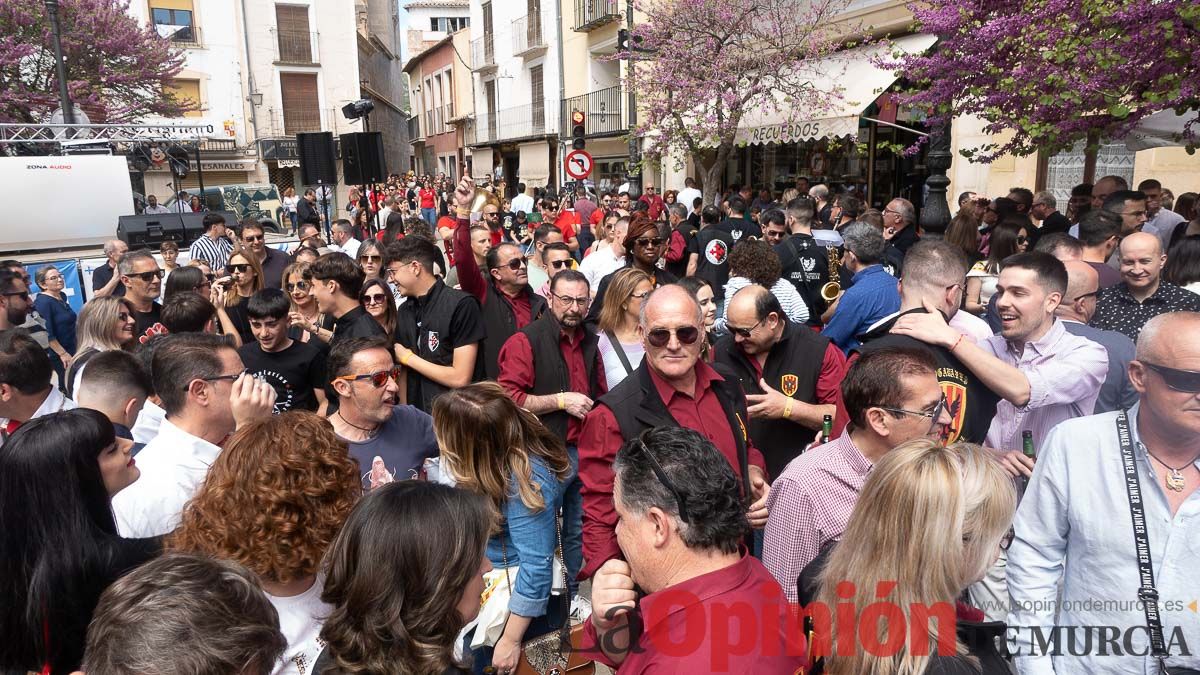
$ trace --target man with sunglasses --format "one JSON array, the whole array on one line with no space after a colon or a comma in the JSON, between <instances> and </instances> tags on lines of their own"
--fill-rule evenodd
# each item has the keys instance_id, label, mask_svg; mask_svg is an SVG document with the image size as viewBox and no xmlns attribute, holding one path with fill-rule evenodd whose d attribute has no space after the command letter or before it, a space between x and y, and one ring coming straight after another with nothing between
<instances>
[{"instance_id":1,"label":"man with sunglasses","mask_svg":"<svg viewBox=\"0 0 1200 675\"><path fill-rule=\"evenodd\" d=\"M250 219L241 226L239 236L242 246L257 258L262 268L264 286L268 288L282 288L283 280L283 271L289 263L289 256L282 251L266 245L265 238L265 232L261 224Z\"/></svg>"},{"instance_id":2,"label":"man with sunglasses","mask_svg":"<svg viewBox=\"0 0 1200 675\"><path fill-rule=\"evenodd\" d=\"M841 538L870 470L886 453L908 441L924 438L941 440L952 420L936 375L937 363L927 349L890 347L864 353L848 370L840 390L850 422L844 434L797 457L774 481L768 503L769 516L764 536L763 561L793 603L797 600L797 580L802 570L815 559L826 545Z\"/></svg>"},{"instance_id":3,"label":"man with sunglasses","mask_svg":"<svg viewBox=\"0 0 1200 675\"><path fill-rule=\"evenodd\" d=\"M552 225L543 223L537 226L533 233L533 246L527 257L527 273L529 285L533 288L540 288L548 282L551 275L549 270L544 261L544 252L547 245L564 242L562 232Z\"/></svg>"},{"instance_id":4,"label":"man with sunglasses","mask_svg":"<svg viewBox=\"0 0 1200 675\"><path fill-rule=\"evenodd\" d=\"M484 255L482 270L478 260L460 254L456 259L460 288L479 302L485 337L481 343L483 373L487 379L496 379L500 371L498 359L502 346L515 333L543 315L547 308L546 298L536 293L529 283L529 267L519 246L506 242L488 247ZM459 251L476 250L472 238L477 234L470 222L470 206L474 196L474 183L470 176L463 176L454 192L457 206L454 247ZM498 213L493 205L487 205L484 210L491 209L493 213Z\"/></svg>"},{"instance_id":5,"label":"man with sunglasses","mask_svg":"<svg viewBox=\"0 0 1200 675\"><path fill-rule=\"evenodd\" d=\"M572 252L577 251L579 246L576 230L579 226L578 217L575 212L561 210L559 201L554 198L544 198L539 204L542 219L542 223L551 225L558 229L564 241Z\"/></svg>"},{"instance_id":6,"label":"man with sunglasses","mask_svg":"<svg viewBox=\"0 0 1200 675\"><path fill-rule=\"evenodd\" d=\"M113 498L112 504L120 536L142 538L168 534L178 527L184 506L203 482L210 466L221 451L221 444L238 428L271 414L276 394L269 384L248 374L238 353L228 338L202 333L185 333L161 337L154 353L151 378L166 414L156 435L137 455L137 464L141 471L141 478Z\"/></svg>"},{"instance_id":7,"label":"man with sunglasses","mask_svg":"<svg viewBox=\"0 0 1200 675\"><path fill-rule=\"evenodd\" d=\"M1130 338L1116 331L1103 329L1087 325L1096 312L1098 290L1098 275L1093 267L1085 262L1074 260L1063 261L1068 274L1068 284L1066 296L1055 311L1055 316L1059 318L1068 332L1085 338L1104 346L1108 359L1108 372L1100 389L1094 410L1095 414L1130 408L1137 402L1137 393L1133 388L1127 373L1128 364L1135 358L1135 344Z\"/></svg>"},{"instance_id":8,"label":"man with sunglasses","mask_svg":"<svg viewBox=\"0 0 1200 675\"><path fill-rule=\"evenodd\" d=\"M585 577L594 573L605 561L621 555L613 535L617 519L613 506L613 459L617 449L650 427L675 426L698 430L714 444L740 478L741 497L752 527L761 528L767 522L766 500L770 491L764 459L745 429L748 417L745 396L736 376L721 364L710 365L699 359L704 346L703 313L696 299L683 287L672 284L655 289L644 301L639 330L644 342L645 356L636 371L599 400L584 422L579 441L580 475L583 484Z\"/></svg>"},{"instance_id":9,"label":"man with sunglasses","mask_svg":"<svg viewBox=\"0 0 1200 675\"><path fill-rule=\"evenodd\" d=\"M33 303L30 293L28 283L23 275L7 269L0 269L0 331L23 326L27 319L33 307Z\"/></svg>"},{"instance_id":10,"label":"man with sunglasses","mask_svg":"<svg viewBox=\"0 0 1200 675\"><path fill-rule=\"evenodd\" d=\"M328 388L338 400L337 411L328 417L335 432L348 442L350 454L356 459L364 475L364 488L373 489L386 482L418 477L425 459L437 456L439 451L430 415L411 405L399 404L401 367L394 364L391 347L384 338L357 338L341 342L332 349L328 358ZM384 470L382 477L371 468L380 462Z\"/></svg>"},{"instance_id":11,"label":"man with sunglasses","mask_svg":"<svg viewBox=\"0 0 1200 675\"><path fill-rule=\"evenodd\" d=\"M1038 468L1028 485L1014 524L1015 537L1008 551L1009 576L1021 582L1010 584L1009 647L1020 673L1094 674L1198 672L1200 660L1190 638L1200 633L1200 616L1184 605L1195 597L1197 544L1200 540L1200 403L1200 313L1172 312L1151 318L1142 330L1128 374L1140 400L1125 413L1111 412L1065 421L1053 429L1039 448ZM1101 645L1106 636L1124 635L1123 649L1049 654L1043 637L1055 631L1070 631L1071 643ZM1168 654L1160 663L1148 640L1150 623L1158 623ZM1158 605L1153 616L1146 605Z\"/></svg>"},{"instance_id":12,"label":"man with sunglasses","mask_svg":"<svg viewBox=\"0 0 1200 675\"><path fill-rule=\"evenodd\" d=\"M140 338L149 335L149 331L161 320L161 305L155 300L160 296L163 275L154 256L149 250L143 249L126 253L121 259L117 268L126 289L126 299L130 301L134 307L135 323L134 335Z\"/></svg>"},{"instance_id":13,"label":"man with sunglasses","mask_svg":"<svg viewBox=\"0 0 1200 675\"><path fill-rule=\"evenodd\" d=\"M1120 265L1121 283L1104 289L1098 296L1096 311L1090 324L1098 328L1117 331L1136 341L1143 325L1151 318L1160 314L1176 311L1200 312L1200 297L1185 289L1165 281L1161 278L1166 259L1159 237L1150 233L1136 232L1121 239L1118 254Z\"/></svg>"},{"instance_id":14,"label":"man with sunglasses","mask_svg":"<svg viewBox=\"0 0 1200 675\"><path fill-rule=\"evenodd\" d=\"M583 421L597 398L607 392L603 364L597 348L597 335L583 324L590 298L589 286L585 277L578 271L567 269L554 274L549 291L549 312L514 334L504 344L499 356L500 370L497 381L517 404L538 415L548 429L564 441L572 464L573 474L563 487L563 547L571 594L575 595L575 580L582 566L582 502L580 493L578 445Z\"/></svg>"}]
</instances>

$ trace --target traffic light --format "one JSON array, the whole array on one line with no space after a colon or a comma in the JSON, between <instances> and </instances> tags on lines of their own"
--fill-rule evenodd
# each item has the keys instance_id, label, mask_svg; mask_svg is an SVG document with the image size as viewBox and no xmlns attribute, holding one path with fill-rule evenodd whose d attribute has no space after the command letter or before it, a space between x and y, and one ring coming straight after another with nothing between
<instances>
[{"instance_id":1,"label":"traffic light","mask_svg":"<svg viewBox=\"0 0 1200 675\"><path fill-rule=\"evenodd\" d=\"M629 30L622 28L618 29L617 46L617 52L622 53L628 51L629 44L628 40L629 36Z\"/></svg>"},{"instance_id":2,"label":"traffic light","mask_svg":"<svg viewBox=\"0 0 1200 675\"><path fill-rule=\"evenodd\" d=\"M574 150L583 150L586 144L585 139L586 134L585 123L585 114L581 111L576 110L572 112L572 137L573 139L572 146Z\"/></svg>"}]
</instances>

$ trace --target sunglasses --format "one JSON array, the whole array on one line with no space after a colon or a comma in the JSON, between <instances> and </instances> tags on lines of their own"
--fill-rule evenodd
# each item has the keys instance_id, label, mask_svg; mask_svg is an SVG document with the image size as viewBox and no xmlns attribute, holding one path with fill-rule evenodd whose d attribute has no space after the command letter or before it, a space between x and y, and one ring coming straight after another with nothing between
<instances>
[{"instance_id":1,"label":"sunglasses","mask_svg":"<svg viewBox=\"0 0 1200 675\"><path fill-rule=\"evenodd\" d=\"M765 319L765 317L757 322L752 326L748 328L735 327L727 324L727 328L734 334L743 338L750 338L753 332Z\"/></svg>"},{"instance_id":2,"label":"sunglasses","mask_svg":"<svg viewBox=\"0 0 1200 675\"><path fill-rule=\"evenodd\" d=\"M1018 236L1016 240L1019 245L1027 244L1028 240L1029 239L1025 236Z\"/></svg>"},{"instance_id":3,"label":"sunglasses","mask_svg":"<svg viewBox=\"0 0 1200 675\"><path fill-rule=\"evenodd\" d=\"M373 263L378 263L382 262L382 256L376 255L364 255L360 257L360 262Z\"/></svg>"},{"instance_id":4,"label":"sunglasses","mask_svg":"<svg viewBox=\"0 0 1200 675\"><path fill-rule=\"evenodd\" d=\"M369 380L374 388L380 388L386 385L388 380L392 379L398 382L403 368L394 365L394 367L367 374L339 376L334 378L335 382L339 380L354 381Z\"/></svg>"},{"instance_id":5,"label":"sunglasses","mask_svg":"<svg viewBox=\"0 0 1200 675\"><path fill-rule=\"evenodd\" d=\"M203 275L205 279L208 283L210 283L214 281L216 277L214 273L209 273Z\"/></svg>"},{"instance_id":6,"label":"sunglasses","mask_svg":"<svg viewBox=\"0 0 1200 675\"><path fill-rule=\"evenodd\" d=\"M526 261L522 258L517 257L513 259L506 263L500 266L507 268L512 271L518 271L526 266Z\"/></svg>"},{"instance_id":7,"label":"sunglasses","mask_svg":"<svg viewBox=\"0 0 1200 675\"><path fill-rule=\"evenodd\" d=\"M1138 362L1155 372L1162 378L1167 387L1175 391L1187 393L1200 393L1200 372L1177 369L1143 361Z\"/></svg>"},{"instance_id":8,"label":"sunglasses","mask_svg":"<svg viewBox=\"0 0 1200 675\"><path fill-rule=\"evenodd\" d=\"M140 273L133 273L125 275L130 278L138 278L144 282L150 282L156 279L161 279L162 275L161 269L152 271Z\"/></svg>"},{"instance_id":9,"label":"sunglasses","mask_svg":"<svg viewBox=\"0 0 1200 675\"><path fill-rule=\"evenodd\" d=\"M226 380L235 381L245 374L249 373L249 369L243 369L242 371L236 374L223 375L206 378L196 378L204 381L208 381L212 382ZM186 384L181 390L187 391L190 387Z\"/></svg>"},{"instance_id":10,"label":"sunglasses","mask_svg":"<svg viewBox=\"0 0 1200 675\"><path fill-rule=\"evenodd\" d=\"M676 501L680 519L686 523L690 523L692 519L687 508L687 502L685 496L669 478L655 456L649 449L644 440L645 436L652 430L648 429L639 436L636 444L630 449L636 449L644 453L649 460L651 469L661 484L672 494Z\"/></svg>"},{"instance_id":11,"label":"sunglasses","mask_svg":"<svg viewBox=\"0 0 1200 675\"><path fill-rule=\"evenodd\" d=\"M265 235L260 235L254 236L243 236L242 239L247 242L252 242L265 241Z\"/></svg>"},{"instance_id":12,"label":"sunglasses","mask_svg":"<svg viewBox=\"0 0 1200 675\"><path fill-rule=\"evenodd\" d=\"M388 296L380 294L378 295L373 294L371 295L366 295L362 296L362 301L364 305L368 305L383 304Z\"/></svg>"},{"instance_id":13,"label":"sunglasses","mask_svg":"<svg viewBox=\"0 0 1200 675\"><path fill-rule=\"evenodd\" d=\"M311 284L305 281L301 281L294 284L291 283L285 284L285 290L288 292L292 292L297 289L303 292L308 292L311 288Z\"/></svg>"},{"instance_id":14,"label":"sunglasses","mask_svg":"<svg viewBox=\"0 0 1200 675\"><path fill-rule=\"evenodd\" d=\"M699 338L700 332L698 328L693 326L684 326L677 329L658 328L650 330L646 335L646 339L653 347L660 348L664 347L669 343L673 334L682 345L693 345Z\"/></svg>"},{"instance_id":15,"label":"sunglasses","mask_svg":"<svg viewBox=\"0 0 1200 675\"><path fill-rule=\"evenodd\" d=\"M14 292L2 293L6 297L19 297L27 301L30 299L30 293L27 291L21 291L19 292Z\"/></svg>"},{"instance_id":16,"label":"sunglasses","mask_svg":"<svg viewBox=\"0 0 1200 675\"><path fill-rule=\"evenodd\" d=\"M249 264L229 264L229 270L233 273L244 273L252 269Z\"/></svg>"},{"instance_id":17,"label":"sunglasses","mask_svg":"<svg viewBox=\"0 0 1200 675\"><path fill-rule=\"evenodd\" d=\"M635 245L644 248L656 248L663 245L665 241L662 237L655 237L653 238L639 238L635 240Z\"/></svg>"},{"instance_id":18,"label":"sunglasses","mask_svg":"<svg viewBox=\"0 0 1200 675\"><path fill-rule=\"evenodd\" d=\"M550 262L552 269L568 269L570 266L572 261L569 258L564 260L558 260Z\"/></svg>"}]
</instances>

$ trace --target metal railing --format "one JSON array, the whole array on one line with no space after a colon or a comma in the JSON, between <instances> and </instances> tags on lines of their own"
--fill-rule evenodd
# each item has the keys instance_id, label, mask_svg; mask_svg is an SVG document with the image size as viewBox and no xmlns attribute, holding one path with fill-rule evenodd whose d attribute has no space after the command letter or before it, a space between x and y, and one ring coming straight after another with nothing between
<instances>
[{"instance_id":1,"label":"metal railing","mask_svg":"<svg viewBox=\"0 0 1200 675\"><path fill-rule=\"evenodd\" d=\"M502 109L493 113L487 112L477 114L474 125L468 135L467 144L479 144L547 135L557 133L553 109L555 101L547 100L538 103Z\"/></svg>"},{"instance_id":2,"label":"metal railing","mask_svg":"<svg viewBox=\"0 0 1200 675\"><path fill-rule=\"evenodd\" d=\"M200 27L195 25L181 26L167 36L173 43L183 47L197 47L202 44ZM159 28L161 35L162 27Z\"/></svg>"},{"instance_id":3,"label":"metal railing","mask_svg":"<svg viewBox=\"0 0 1200 675\"><path fill-rule=\"evenodd\" d=\"M615 135L628 132L626 96L619 85L562 100L560 128L568 135L572 132L571 114L575 111L582 111L585 115L585 128L586 136Z\"/></svg>"},{"instance_id":4,"label":"metal railing","mask_svg":"<svg viewBox=\"0 0 1200 675\"><path fill-rule=\"evenodd\" d=\"M575 0L575 32L587 32L595 29L605 24L620 19L619 0Z\"/></svg>"},{"instance_id":5,"label":"metal railing","mask_svg":"<svg viewBox=\"0 0 1200 675\"><path fill-rule=\"evenodd\" d=\"M542 32L542 21L539 13L532 13L512 21L513 52L515 56L521 56L533 51L547 47Z\"/></svg>"},{"instance_id":6,"label":"metal railing","mask_svg":"<svg viewBox=\"0 0 1200 675\"><path fill-rule=\"evenodd\" d=\"M284 110L273 108L268 109L269 127L269 135L274 136L291 136L299 132L321 131L325 130L324 124L328 119L326 112L316 108L300 108L294 107ZM329 126L328 130L333 130L333 126Z\"/></svg>"},{"instance_id":7,"label":"metal railing","mask_svg":"<svg viewBox=\"0 0 1200 675\"><path fill-rule=\"evenodd\" d=\"M236 151L238 147L236 139L230 138L228 139L209 139L200 143L200 150L206 152L229 152Z\"/></svg>"},{"instance_id":8,"label":"metal railing","mask_svg":"<svg viewBox=\"0 0 1200 675\"><path fill-rule=\"evenodd\" d=\"M471 46L471 65L473 70L482 70L496 67L495 58L494 42L492 34L487 34L472 41Z\"/></svg>"},{"instance_id":9,"label":"metal railing","mask_svg":"<svg viewBox=\"0 0 1200 675\"><path fill-rule=\"evenodd\" d=\"M414 142L423 140L425 136L421 133L420 116L412 116L407 120L408 130L408 137L410 142Z\"/></svg>"},{"instance_id":10,"label":"metal railing","mask_svg":"<svg viewBox=\"0 0 1200 675\"><path fill-rule=\"evenodd\" d=\"M454 125L450 122L454 117L454 107L452 102L446 104L442 107L443 113L443 118L444 132L453 132L455 129Z\"/></svg>"},{"instance_id":11,"label":"metal railing","mask_svg":"<svg viewBox=\"0 0 1200 675\"><path fill-rule=\"evenodd\" d=\"M275 54L275 60L280 63L313 65L319 63L318 32L284 30L271 28L276 49Z\"/></svg>"}]
</instances>

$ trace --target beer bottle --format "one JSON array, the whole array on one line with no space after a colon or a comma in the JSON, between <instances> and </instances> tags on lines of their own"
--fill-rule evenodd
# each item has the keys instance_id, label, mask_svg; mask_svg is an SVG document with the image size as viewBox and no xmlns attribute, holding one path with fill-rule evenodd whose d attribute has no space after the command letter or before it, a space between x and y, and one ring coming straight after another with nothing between
<instances>
[{"instance_id":1,"label":"beer bottle","mask_svg":"<svg viewBox=\"0 0 1200 675\"><path fill-rule=\"evenodd\" d=\"M1022 433L1022 452L1024 456L1032 460L1036 459L1034 444L1031 430L1024 430ZM1023 475L1019 477L1017 484L1019 497L1023 497L1028 484L1029 478Z\"/></svg>"},{"instance_id":2,"label":"beer bottle","mask_svg":"<svg viewBox=\"0 0 1200 675\"><path fill-rule=\"evenodd\" d=\"M832 428L832 416L827 414L823 416L821 442L822 444L827 443L831 440Z\"/></svg>"}]
</instances>

